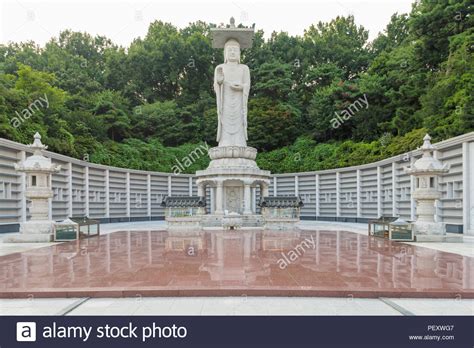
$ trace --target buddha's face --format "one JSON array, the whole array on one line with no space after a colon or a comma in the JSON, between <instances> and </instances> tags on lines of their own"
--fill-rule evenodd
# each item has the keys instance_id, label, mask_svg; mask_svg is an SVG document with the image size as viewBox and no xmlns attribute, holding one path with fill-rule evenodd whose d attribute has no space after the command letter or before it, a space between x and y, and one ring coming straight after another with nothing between
<instances>
[{"instance_id":1,"label":"buddha's face","mask_svg":"<svg viewBox=\"0 0 474 348\"><path fill-rule=\"evenodd\" d=\"M230 44L229 46L228 44L225 50L226 58L227 61L232 62L238 62L240 59L240 48L239 46L234 44Z\"/></svg>"}]
</instances>

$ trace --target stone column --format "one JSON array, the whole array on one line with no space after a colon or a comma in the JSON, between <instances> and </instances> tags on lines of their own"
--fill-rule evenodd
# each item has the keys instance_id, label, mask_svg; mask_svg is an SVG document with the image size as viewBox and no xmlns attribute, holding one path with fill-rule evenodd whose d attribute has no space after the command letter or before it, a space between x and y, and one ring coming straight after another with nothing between
<instances>
[{"instance_id":1,"label":"stone column","mask_svg":"<svg viewBox=\"0 0 474 348\"><path fill-rule=\"evenodd\" d=\"M436 209L434 204L435 200L440 198L441 195L433 193L431 197L426 197L419 198L415 197L417 204L416 212L417 214L417 222L423 223L424 222L431 223L435 222L434 218Z\"/></svg>"},{"instance_id":2,"label":"stone column","mask_svg":"<svg viewBox=\"0 0 474 348\"><path fill-rule=\"evenodd\" d=\"M205 184L201 183L200 182L197 186L197 193L198 197L205 197ZM200 207L198 210L198 214L205 214L205 209L204 207Z\"/></svg>"},{"instance_id":3,"label":"stone column","mask_svg":"<svg viewBox=\"0 0 474 348\"><path fill-rule=\"evenodd\" d=\"M167 187L168 193L167 192L168 196L171 196L172 194L172 180L171 176L168 176L168 185Z\"/></svg>"},{"instance_id":4,"label":"stone column","mask_svg":"<svg viewBox=\"0 0 474 348\"><path fill-rule=\"evenodd\" d=\"M410 220L415 221L416 219L416 204L415 199L413 196L416 186L416 184L415 186L416 180L414 176L411 176L410 179ZM410 159L410 166L412 166L415 162L415 160L413 156L411 156Z\"/></svg>"},{"instance_id":5,"label":"stone column","mask_svg":"<svg viewBox=\"0 0 474 348\"><path fill-rule=\"evenodd\" d=\"M201 183L197 185L197 193L198 197L204 197L205 195L205 185Z\"/></svg>"},{"instance_id":6,"label":"stone column","mask_svg":"<svg viewBox=\"0 0 474 348\"><path fill-rule=\"evenodd\" d=\"M68 174L68 217L72 217L73 215L73 175L72 164L70 161L68 164L67 176ZM106 207L108 203L107 191L106 192ZM109 170L105 171L108 172L108 171Z\"/></svg>"},{"instance_id":7,"label":"stone column","mask_svg":"<svg viewBox=\"0 0 474 348\"><path fill-rule=\"evenodd\" d=\"M317 219L320 215L320 178L319 174L316 174L315 177L315 217L316 221Z\"/></svg>"},{"instance_id":8,"label":"stone column","mask_svg":"<svg viewBox=\"0 0 474 348\"><path fill-rule=\"evenodd\" d=\"M147 216L151 218L152 212L152 208L151 191L151 175L149 174L147 174Z\"/></svg>"},{"instance_id":9,"label":"stone column","mask_svg":"<svg viewBox=\"0 0 474 348\"><path fill-rule=\"evenodd\" d=\"M474 156L474 142L464 142L462 146L463 179L463 234L474 236L474 160L472 159Z\"/></svg>"},{"instance_id":10,"label":"stone column","mask_svg":"<svg viewBox=\"0 0 474 348\"><path fill-rule=\"evenodd\" d=\"M256 212L256 188L251 188L251 207L252 213Z\"/></svg>"},{"instance_id":11,"label":"stone column","mask_svg":"<svg viewBox=\"0 0 474 348\"><path fill-rule=\"evenodd\" d=\"M105 216L106 218L110 218L110 174L109 169L106 169L105 172ZM71 198L72 196L72 176L71 178ZM149 194L151 194L151 190L150 188ZM71 212L72 210L72 205L71 207ZM69 215L72 216L72 215L73 214ZM72 197L71 200L72 202Z\"/></svg>"},{"instance_id":12,"label":"stone column","mask_svg":"<svg viewBox=\"0 0 474 348\"><path fill-rule=\"evenodd\" d=\"M130 174L128 171L126 174L126 215L130 222L131 210L131 193L130 178Z\"/></svg>"},{"instance_id":13,"label":"stone column","mask_svg":"<svg viewBox=\"0 0 474 348\"><path fill-rule=\"evenodd\" d=\"M89 184L89 167L86 165L84 169L84 174L85 182L84 180L85 188L85 215L88 216L90 215L90 206L89 201L90 203Z\"/></svg>"},{"instance_id":14,"label":"stone column","mask_svg":"<svg viewBox=\"0 0 474 348\"><path fill-rule=\"evenodd\" d=\"M215 210L215 187L210 187L210 213L213 214L214 214Z\"/></svg>"},{"instance_id":15,"label":"stone column","mask_svg":"<svg viewBox=\"0 0 474 348\"><path fill-rule=\"evenodd\" d=\"M396 172L397 174L396 167L396 162L393 162L392 165L392 216L396 216L400 215L398 214L397 203L398 205L397 198L397 177Z\"/></svg>"},{"instance_id":16,"label":"stone column","mask_svg":"<svg viewBox=\"0 0 474 348\"><path fill-rule=\"evenodd\" d=\"M263 183L261 186L261 196L264 197L268 197L269 195L269 185L267 183Z\"/></svg>"},{"instance_id":17,"label":"stone column","mask_svg":"<svg viewBox=\"0 0 474 348\"><path fill-rule=\"evenodd\" d=\"M361 170L359 169L357 169L356 174L356 214L357 218L361 218L362 216L362 206L361 201L362 203L362 196L361 198L362 193L361 188Z\"/></svg>"},{"instance_id":18,"label":"stone column","mask_svg":"<svg viewBox=\"0 0 474 348\"><path fill-rule=\"evenodd\" d=\"M251 207L251 186L250 182L244 182L244 214L247 215L248 215L252 214Z\"/></svg>"},{"instance_id":19,"label":"stone column","mask_svg":"<svg viewBox=\"0 0 474 348\"><path fill-rule=\"evenodd\" d=\"M377 166L377 191L377 215L378 217L382 216L382 204L383 206L382 197L382 171L380 166Z\"/></svg>"},{"instance_id":20,"label":"stone column","mask_svg":"<svg viewBox=\"0 0 474 348\"><path fill-rule=\"evenodd\" d=\"M224 186L222 181L218 181L217 183L216 192L216 207L215 214L221 215L224 214L223 207L223 197L224 193L223 186Z\"/></svg>"}]
</instances>

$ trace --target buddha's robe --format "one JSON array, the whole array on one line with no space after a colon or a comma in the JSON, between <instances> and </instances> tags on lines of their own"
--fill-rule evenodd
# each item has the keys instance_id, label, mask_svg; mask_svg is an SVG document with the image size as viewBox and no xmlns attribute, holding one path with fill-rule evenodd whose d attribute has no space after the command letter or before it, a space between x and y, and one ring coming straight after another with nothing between
<instances>
[{"instance_id":1,"label":"buddha's robe","mask_svg":"<svg viewBox=\"0 0 474 348\"><path fill-rule=\"evenodd\" d=\"M219 146L246 146L247 136L247 107L250 85L250 74L248 66L241 64L224 63L219 65L216 69L214 76L214 89L216 93L218 117L218 126L217 139ZM224 81L220 85L217 81L217 77L219 68L223 73ZM242 86L242 90L235 90L230 86L234 84L238 84Z\"/></svg>"}]
</instances>

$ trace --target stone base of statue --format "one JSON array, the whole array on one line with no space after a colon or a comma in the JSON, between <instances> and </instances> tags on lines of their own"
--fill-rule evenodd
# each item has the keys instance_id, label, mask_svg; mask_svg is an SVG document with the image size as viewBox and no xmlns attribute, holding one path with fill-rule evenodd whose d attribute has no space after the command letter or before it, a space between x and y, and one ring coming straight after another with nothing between
<instances>
[{"instance_id":1,"label":"stone base of statue","mask_svg":"<svg viewBox=\"0 0 474 348\"><path fill-rule=\"evenodd\" d=\"M447 235L446 232L446 226L444 223L436 222L415 222L413 225L413 231L415 238L416 242L463 242L463 236Z\"/></svg>"},{"instance_id":2,"label":"stone base of statue","mask_svg":"<svg viewBox=\"0 0 474 348\"><path fill-rule=\"evenodd\" d=\"M235 229L259 229L265 227L265 221L262 215L258 214L245 215L236 213L228 213L220 215L210 214L206 214L201 216L201 226L206 230L212 230L231 229L232 226Z\"/></svg>"},{"instance_id":3,"label":"stone base of statue","mask_svg":"<svg viewBox=\"0 0 474 348\"><path fill-rule=\"evenodd\" d=\"M20 243L28 243L49 242L53 242L53 227L54 221L42 220L31 220L20 224L20 233L13 234L13 235L4 239L5 243L13 242Z\"/></svg>"},{"instance_id":4,"label":"stone base of statue","mask_svg":"<svg viewBox=\"0 0 474 348\"><path fill-rule=\"evenodd\" d=\"M209 154L211 161L207 169L196 172L198 191L199 196L204 196L207 191L210 196L211 206L208 210L208 215L203 215L201 225L205 227L223 227L230 215L235 220L239 214L241 221L241 227L261 227L265 224L261 216L257 211L257 201L260 196L268 196L268 188L270 184L270 172L259 169L255 161L257 150L251 147L237 146L223 146L209 149Z\"/></svg>"},{"instance_id":5,"label":"stone base of statue","mask_svg":"<svg viewBox=\"0 0 474 348\"><path fill-rule=\"evenodd\" d=\"M216 147L209 149L208 153L211 160L207 170L209 172L213 170L220 171L218 170L230 168L237 169L255 170L258 172L267 172L265 171L260 171L255 161L257 153L256 149L252 147L228 146L223 147Z\"/></svg>"},{"instance_id":6,"label":"stone base of statue","mask_svg":"<svg viewBox=\"0 0 474 348\"><path fill-rule=\"evenodd\" d=\"M242 215L241 215L237 213L230 213L228 214L223 216L222 219L222 227L225 229L233 230L234 229L242 228L243 222Z\"/></svg>"},{"instance_id":7,"label":"stone base of statue","mask_svg":"<svg viewBox=\"0 0 474 348\"><path fill-rule=\"evenodd\" d=\"M280 218L268 217L264 217L265 221L265 226L264 226L266 230L275 231L283 230L284 231L298 231L299 229L298 225L300 221L298 218Z\"/></svg>"}]
</instances>

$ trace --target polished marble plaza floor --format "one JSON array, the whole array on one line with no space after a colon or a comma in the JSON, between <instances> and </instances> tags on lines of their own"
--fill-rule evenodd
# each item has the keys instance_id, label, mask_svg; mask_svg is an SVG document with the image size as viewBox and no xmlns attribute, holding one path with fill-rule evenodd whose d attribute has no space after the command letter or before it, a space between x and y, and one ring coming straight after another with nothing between
<instances>
[{"instance_id":1,"label":"polished marble plaza floor","mask_svg":"<svg viewBox=\"0 0 474 348\"><path fill-rule=\"evenodd\" d=\"M96 298L125 297L142 298L146 297L227 296L251 297L256 296L368 298L440 298L463 300L474 297L474 257L403 243L391 242L348 231L307 228L298 232L267 232L246 230L231 232L208 231L197 233L172 233L156 230L132 230L109 233L99 237L16 252L0 256L0 298Z\"/></svg>"}]
</instances>

